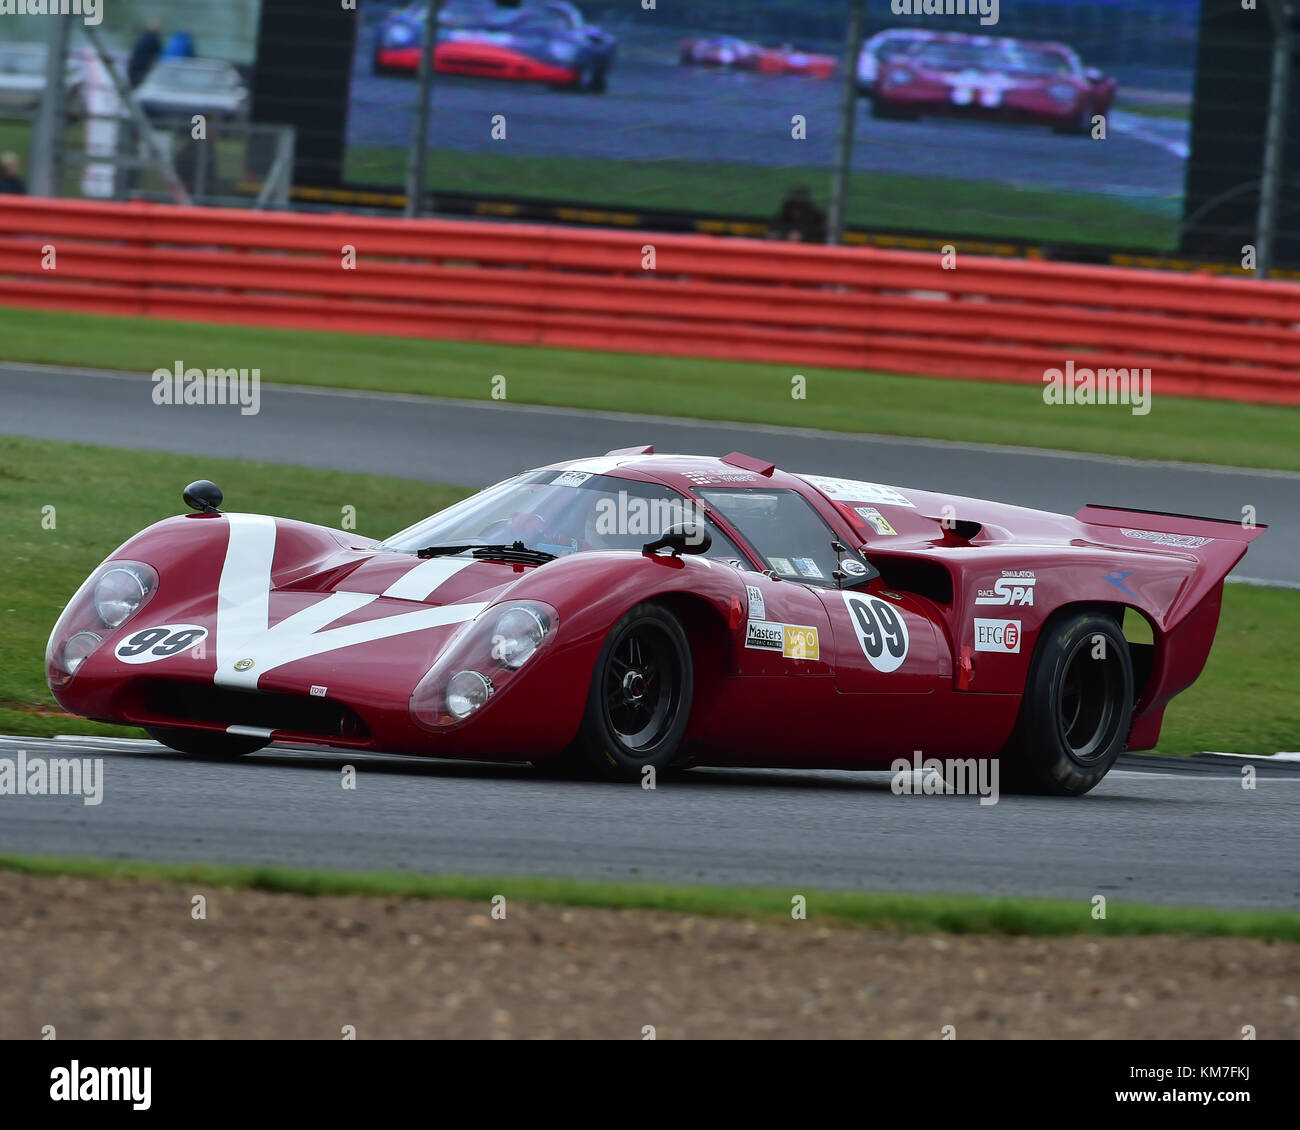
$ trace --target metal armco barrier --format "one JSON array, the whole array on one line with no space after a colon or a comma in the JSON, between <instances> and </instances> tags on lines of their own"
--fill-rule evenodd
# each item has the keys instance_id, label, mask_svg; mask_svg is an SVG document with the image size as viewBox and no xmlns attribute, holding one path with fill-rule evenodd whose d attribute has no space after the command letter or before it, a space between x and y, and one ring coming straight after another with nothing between
<instances>
[{"instance_id":1,"label":"metal armco barrier","mask_svg":"<svg viewBox=\"0 0 1300 1130\"><path fill-rule=\"evenodd\" d=\"M1048 368L1150 368L1155 394L1300 405L1300 284L961 255L950 270L933 253L466 221L408 220L0 197L0 305L202 321L769 362L797 368L818 366L1039 384ZM55 246L57 269L44 270L42 248ZM343 269L346 246L355 248L355 269ZM653 246L654 270L643 268Z\"/></svg>"}]
</instances>

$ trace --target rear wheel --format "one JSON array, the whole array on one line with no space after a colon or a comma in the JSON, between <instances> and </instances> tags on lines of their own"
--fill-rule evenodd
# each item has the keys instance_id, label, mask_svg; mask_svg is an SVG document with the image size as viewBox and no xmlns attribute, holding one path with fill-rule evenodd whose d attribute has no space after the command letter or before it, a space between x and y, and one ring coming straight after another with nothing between
<instances>
[{"instance_id":1,"label":"rear wheel","mask_svg":"<svg viewBox=\"0 0 1300 1130\"><path fill-rule=\"evenodd\" d=\"M270 743L265 739L209 731L146 727L146 732L157 741L180 753L204 758L230 760L258 751Z\"/></svg>"},{"instance_id":2,"label":"rear wheel","mask_svg":"<svg viewBox=\"0 0 1300 1130\"><path fill-rule=\"evenodd\" d=\"M1129 647L1116 620L1098 611L1065 611L1049 621L1040 634L1031 664L1017 726L1002 756L1002 777L1009 790L1048 795L1082 795L1096 786L1109 771L1127 739L1132 716L1134 681Z\"/></svg>"},{"instance_id":3,"label":"rear wheel","mask_svg":"<svg viewBox=\"0 0 1300 1130\"><path fill-rule=\"evenodd\" d=\"M661 605L646 603L634 607L611 629L595 665L586 709L576 744L586 763L601 776L617 780L638 781L647 765L658 771L670 765L677 755L688 724L693 694L693 669L687 637L676 617Z\"/></svg>"}]
</instances>

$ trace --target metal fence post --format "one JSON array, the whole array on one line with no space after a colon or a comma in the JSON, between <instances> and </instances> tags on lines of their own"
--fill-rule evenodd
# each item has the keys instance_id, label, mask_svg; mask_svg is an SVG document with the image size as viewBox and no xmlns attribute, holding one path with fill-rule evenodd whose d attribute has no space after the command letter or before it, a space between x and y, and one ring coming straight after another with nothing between
<instances>
[{"instance_id":1,"label":"metal fence post","mask_svg":"<svg viewBox=\"0 0 1300 1130\"><path fill-rule=\"evenodd\" d=\"M849 7L842 81L841 104L837 134L836 164L833 175L827 232L827 243L841 244L846 220L848 191L854 139L857 92L857 61L862 39L863 0L849 0Z\"/></svg>"}]
</instances>

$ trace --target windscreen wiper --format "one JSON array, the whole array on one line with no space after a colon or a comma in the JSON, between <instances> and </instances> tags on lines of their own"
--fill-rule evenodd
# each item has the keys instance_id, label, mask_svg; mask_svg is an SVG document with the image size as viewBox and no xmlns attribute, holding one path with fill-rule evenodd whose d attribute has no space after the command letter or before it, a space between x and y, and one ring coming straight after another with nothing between
<instances>
[{"instance_id":1,"label":"windscreen wiper","mask_svg":"<svg viewBox=\"0 0 1300 1130\"><path fill-rule=\"evenodd\" d=\"M543 564L555 559L556 555L546 551L527 548L521 540L510 544L473 545L469 544L434 546L426 547L416 551L416 556L420 558L431 558L469 552L475 559L490 559L533 564Z\"/></svg>"}]
</instances>

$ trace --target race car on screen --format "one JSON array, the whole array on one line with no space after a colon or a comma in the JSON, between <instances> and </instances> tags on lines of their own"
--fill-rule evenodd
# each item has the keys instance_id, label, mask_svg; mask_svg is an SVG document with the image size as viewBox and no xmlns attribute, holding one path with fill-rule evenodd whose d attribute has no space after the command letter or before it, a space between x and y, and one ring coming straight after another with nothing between
<instances>
[{"instance_id":1,"label":"race car on screen","mask_svg":"<svg viewBox=\"0 0 1300 1130\"><path fill-rule=\"evenodd\" d=\"M565 0L528 0L519 7L503 7L490 0L451 0L440 9L433 58L434 72L548 84L586 92L604 92L616 52L616 38L599 28L586 23L579 9ZM408 7L393 12L380 23L371 66L375 74L415 75L419 69L427 6L419 0Z\"/></svg>"},{"instance_id":2,"label":"race car on screen","mask_svg":"<svg viewBox=\"0 0 1300 1130\"><path fill-rule=\"evenodd\" d=\"M838 61L832 56L800 51L787 44L772 49L730 36L703 36L682 39L679 50L679 59L682 64L726 67L770 75L800 75L817 78L830 78L835 70Z\"/></svg>"},{"instance_id":3,"label":"race car on screen","mask_svg":"<svg viewBox=\"0 0 1300 1130\"><path fill-rule=\"evenodd\" d=\"M1199 676L1215 635L1224 578L1263 527L1089 505L1073 517L867 482L784 472L758 457L657 455L647 446L517 474L380 542L339 530L256 514L220 513L220 490L204 480L184 492L196 513L165 519L125 542L79 588L54 628L46 654L47 679L60 705L87 718L139 726L178 752L217 757L251 753L273 740L419 755L550 763L626 780L676 764L885 769L897 757L1001 758L1001 781L1028 791L1081 795L1102 779L1121 750L1154 747L1167 702ZM1126 639L1125 616L1145 629L1149 643Z\"/></svg>"},{"instance_id":4,"label":"race car on screen","mask_svg":"<svg viewBox=\"0 0 1300 1130\"><path fill-rule=\"evenodd\" d=\"M881 63L873 90L872 107L874 116L894 119L936 115L1050 125L1055 132L1082 135L1091 131L1094 115L1108 113L1115 97L1116 80L1084 65L1075 51L1066 45L996 37L946 33L911 42L905 50Z\"/></svg>"}]
</instances>

